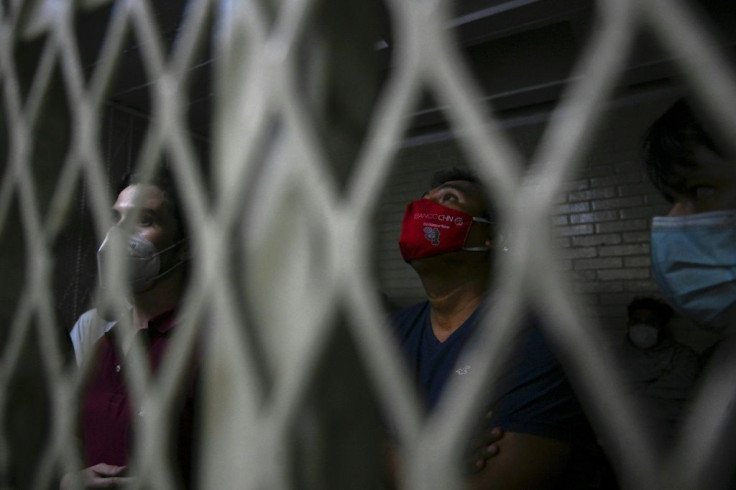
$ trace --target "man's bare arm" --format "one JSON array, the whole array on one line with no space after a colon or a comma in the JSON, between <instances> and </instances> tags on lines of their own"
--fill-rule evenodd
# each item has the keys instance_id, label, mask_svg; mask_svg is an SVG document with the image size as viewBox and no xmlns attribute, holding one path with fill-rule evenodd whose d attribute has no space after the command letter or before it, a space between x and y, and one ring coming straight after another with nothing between
<instances>
[{"instance_id":1,"label":"man's bare arm","mask_svg":"<svg viewBox=\"0 0 736 490\"><path fill-rule=\"evenodd\" d=\"M481 437L473 443L471 451L467 459L467 474L476 474L484 469L488 461L498 455L499 451L499 446L498 441L504 437L504 431L499 427L494 427L483 433ZM398 459L398 449L395 443L389 438L385 438L382 444L383 462L387 488L398 488L402 486L403 476Z\"/></svg>"},{"instance_id":2,"label":"man's bare arm","mask_svg":"<svg viewBox=\"0 0 736 490\"><path fill-rule=\"evenodd\" d=\"M501 440L496 443L499 447L498 454L487 461L482 471L469 477L469 488L473 490L542 490L554 487L569 461L571 450L571 444L559 440L522 433L506 432Z\"/></svg>"}]
</instances>

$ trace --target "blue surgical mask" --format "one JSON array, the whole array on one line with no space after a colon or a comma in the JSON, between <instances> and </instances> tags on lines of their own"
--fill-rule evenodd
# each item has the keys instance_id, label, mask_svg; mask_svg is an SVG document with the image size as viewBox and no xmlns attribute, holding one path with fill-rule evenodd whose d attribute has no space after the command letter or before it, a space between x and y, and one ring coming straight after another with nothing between
<instances>
[{"instance_id":1,"label":"blue surgical mask","mask_svg":"<svg viewBox=\"0 0 736 490\"><path fill-rule=\"evenodd\" d=\"M674 217L654 217L652 224L651 246L652 250L652 267L655 278L663 294L669 302L689 318L705 328L722 329L736 325L736 209Z\"/></svg>"}]
</instances>

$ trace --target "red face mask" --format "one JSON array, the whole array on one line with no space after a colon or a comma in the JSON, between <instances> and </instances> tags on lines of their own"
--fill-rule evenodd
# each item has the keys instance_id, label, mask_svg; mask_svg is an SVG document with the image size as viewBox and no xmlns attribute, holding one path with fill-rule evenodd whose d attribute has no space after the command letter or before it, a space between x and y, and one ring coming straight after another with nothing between
<instances>
[{"instance_id":1,"label":"red face mask","mask_svg":"<svg viewBox=\"0 0 736 490\"><path fill-rule=\"evenodd\" d=\"M403 220L399 244L403 259L407 262L419 259L457 251L463 251L484 252L489 250L487 246L473 247L465 247L466 240L473 221L490 224L486 219L472 216L464 212L446 207L431 200L423 198L412 202L407 205Z\"/></svg>"}]
</instances>

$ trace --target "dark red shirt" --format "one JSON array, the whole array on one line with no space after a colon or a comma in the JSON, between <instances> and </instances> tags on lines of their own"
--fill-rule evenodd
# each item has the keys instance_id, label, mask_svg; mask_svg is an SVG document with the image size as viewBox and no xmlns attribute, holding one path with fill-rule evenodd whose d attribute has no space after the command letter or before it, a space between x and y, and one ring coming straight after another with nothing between
<instances>
[{"instance_id":1,"label":"dark red shirt","mask_svg":"<svg viewBox=\"0 0 736 490\"><path fill-rule=\"evenodd\" d=\"M133 405L126 386L125 360L117 346L114 336L115 326L98 341L89 381L83 394L81 425L86 467L102 462L114 465L127 465L134 443L133 439L134 417L146 417L141 407ZM177 319L173 310L156 317L150 321L147 329L140 330L137 334L142 337L152 373L156 373L168 347ZM174 442L181 470L188 476L191 460L191 445L193 434L193 380L194 373L176 409L173 420L178 416L178 438Z\"/></svg>"}]
</instances>

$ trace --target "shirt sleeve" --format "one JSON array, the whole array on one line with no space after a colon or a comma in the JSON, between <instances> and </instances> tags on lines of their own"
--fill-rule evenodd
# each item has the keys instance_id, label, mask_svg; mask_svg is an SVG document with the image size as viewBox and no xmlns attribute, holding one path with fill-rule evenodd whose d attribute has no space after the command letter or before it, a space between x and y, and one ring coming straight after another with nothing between
<instances>
[{"instance_id":1,"label":"shirt sleeve","mask_svg":"<svg viewBox=\"0 0 736 490\"><path fill-rule=\"evenodd\" d=\"M574 440L577 434L587 423L581 408L561 366L547 344L538 328L531 328L522 334L509 367L498 383L500 395L493 398L491 422L493 426L501 426L505 431L524 433L570 442Z\"/></svg>"},{"instance_id":2,"label":"shirt sleeve","mask_svg":"<svg viewBox=\"0 0 736 490\"><path fill-rule=\"evenodd\" d=\"M95 344L101 337L115 325L115 321L106 321L100 317L94 308L83 313L78 319L72 328L69 334L73 345L77 364L79 366L87 359Z\"/></svg>"}]
</instances>

